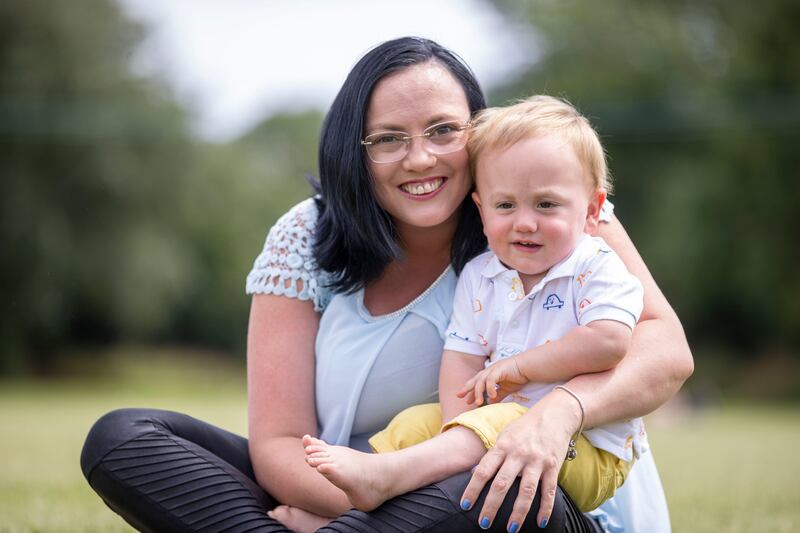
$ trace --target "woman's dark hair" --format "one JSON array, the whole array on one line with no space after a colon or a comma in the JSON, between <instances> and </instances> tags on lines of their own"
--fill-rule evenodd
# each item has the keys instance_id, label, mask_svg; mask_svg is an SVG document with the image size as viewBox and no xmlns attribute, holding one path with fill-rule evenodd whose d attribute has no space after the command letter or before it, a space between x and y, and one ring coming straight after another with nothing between
<instances>
[{"instance_id":1,"label":"woman's dark hair","mask_svg":"<svg viewBox=\"0 0 800 533\"><path fill-rule=\"evenodd\" d=\"M319 167L320 183L314 185L321 197L317 199L319 214L313 251L318 266L333 274L332 289L337 292L353 292L379 277L387 265L402 254L392 220L377 201L361 144L366 113L374 87L382 78L411 66L434 60L446 68L463 87L471 114L486 107L485 98L475 77L463 61L452 52L431 40L414 37L405 37L381 43L360 59L352 69L335 99L323 122L319 151ZM458 274L469 259L486 249L486 243L477 209L468 194L460 208L458 224L451 248L451 263Z\"/></svg>"}]
</instances>

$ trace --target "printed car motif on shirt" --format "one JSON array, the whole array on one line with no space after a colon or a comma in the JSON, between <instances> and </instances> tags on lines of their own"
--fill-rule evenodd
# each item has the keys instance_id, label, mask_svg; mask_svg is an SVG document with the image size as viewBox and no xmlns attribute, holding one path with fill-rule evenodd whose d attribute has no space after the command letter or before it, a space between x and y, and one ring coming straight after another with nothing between
<instances>
[{"instance_id":1,"label":"printed car motif on shirt","mask_svg":"<svg viewBox=\"0 0 800 533\"><path fill-rule=\"evenodd\" d=\"M543 305L543 308L548 310L554 308L562 308L564 305L564 301L560 299L557 294L553 293L553 294L548 295Z\"/></svg>"}]
</instances>

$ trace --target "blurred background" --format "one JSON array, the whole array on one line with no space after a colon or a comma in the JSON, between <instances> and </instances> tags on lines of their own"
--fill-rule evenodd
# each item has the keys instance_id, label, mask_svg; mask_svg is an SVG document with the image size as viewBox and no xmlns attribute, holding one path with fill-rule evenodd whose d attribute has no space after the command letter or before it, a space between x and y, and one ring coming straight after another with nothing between
<instances>
[{"instance_id":1,"label":"blurred background","mask_svg":"<svg viewBox=\"0 0 800 533\"><path fill-rule=\"evenodd\" d=\"M790 531L800 526L796 477L800 460L782 452L800 435L800 250L796 212L800 202L800 4L794 0L677 2L476 0L431 2L140 0L4 0L0 10L0 424L18 429L0 444L0 531L125 529L83 482L76 466L81 440L93 420L111 407L145 405L181 410L244 434L246 430L244 356L249 301L243 281L273 221L311 191L305 177L316 175L316 146L323 114L354 61L377 42L410 33L432 38L458 52L476 72L494 106L537 92L567 97L593 121L605 142L616 183L615 210L682 320L695 355L696 371L677 400L652 416L651 433L677 531Z\"/></svg>"}]
</instances>

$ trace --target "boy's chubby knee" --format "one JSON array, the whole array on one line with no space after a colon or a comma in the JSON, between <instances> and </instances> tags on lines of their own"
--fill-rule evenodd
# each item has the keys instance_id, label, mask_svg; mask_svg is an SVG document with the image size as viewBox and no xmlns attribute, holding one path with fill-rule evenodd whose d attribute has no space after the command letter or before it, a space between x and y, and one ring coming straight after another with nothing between
<instances>
[{"instance_id":1,"label":"boy's chubby knee","mask_svg":"<svg viewBox=\"0 0 800 533\"><path fill-rule=\"evenodd\" d=\"M430 403L410 407L397 414L390 422L387 427L370 438L369 442L374 451L378 453L403 449L430 439L439 433L441 426L441 409L439 403Z\"/></svg>"}]
</instances>

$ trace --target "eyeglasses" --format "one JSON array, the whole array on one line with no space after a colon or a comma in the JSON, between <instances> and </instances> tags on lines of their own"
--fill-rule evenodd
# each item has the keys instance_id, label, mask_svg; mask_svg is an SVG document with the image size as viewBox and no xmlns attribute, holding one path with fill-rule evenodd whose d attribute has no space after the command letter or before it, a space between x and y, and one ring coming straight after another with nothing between
<instances>
[{"instance_id":1,"label":"eyeglasses","mask_svg":"<svg viewBox=\"0 0 800 533\"><path fill-rule=\"evenodd\" d=\"M467 139L467 131L472 125L469 121L465 124L455 121L434 124L418 135L409 135L405 132L395 131L387 131L370 134L362 140L361 144L365 146L369 158L376 163L390 163L402 160L408 154L411 140L418 137L422 138L424 148L431 154L442 155L454 152L464 147Z\"/></svg>"}]
</instances>

